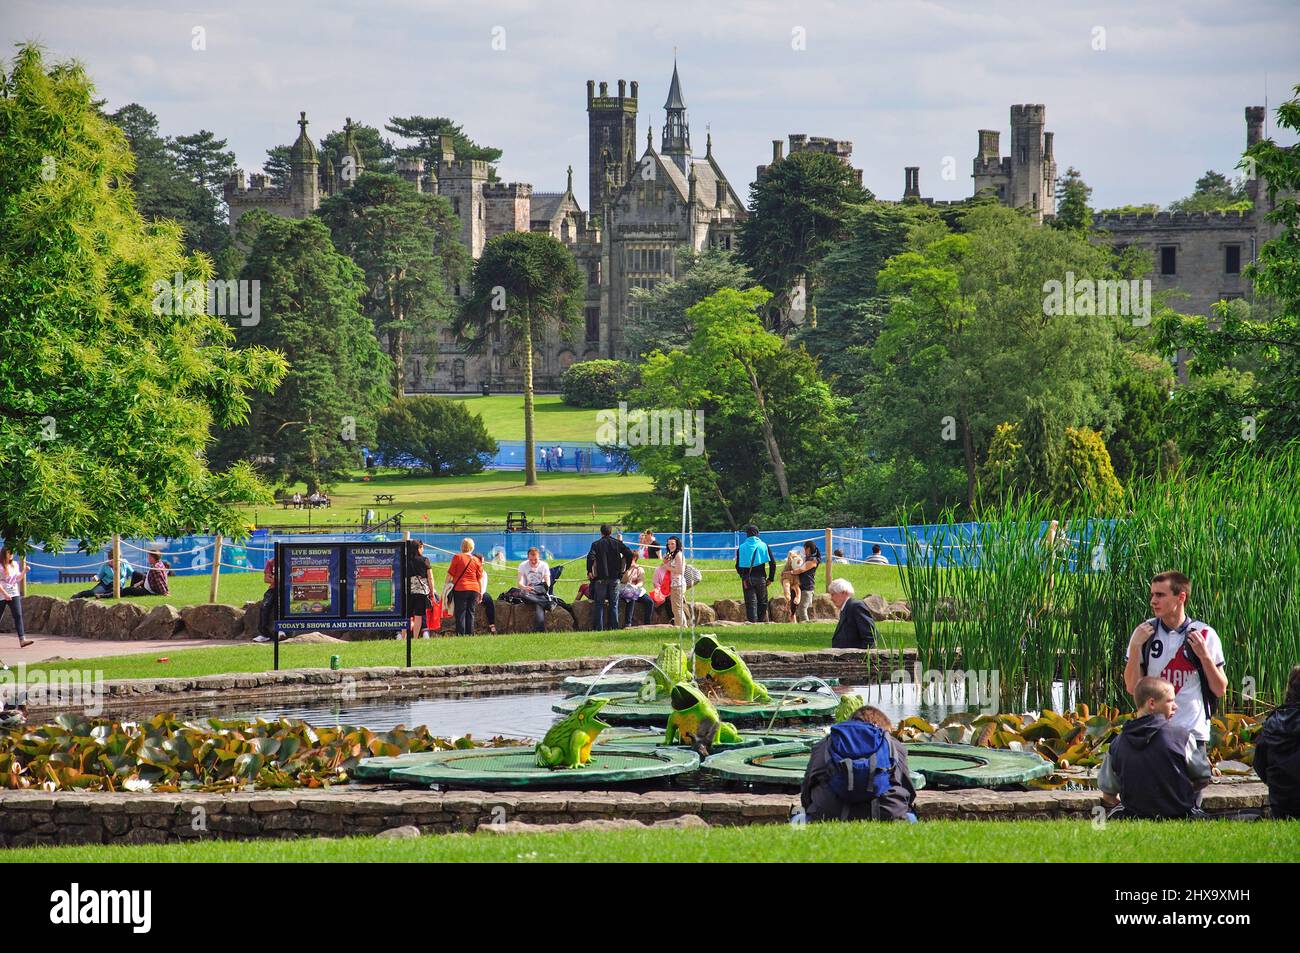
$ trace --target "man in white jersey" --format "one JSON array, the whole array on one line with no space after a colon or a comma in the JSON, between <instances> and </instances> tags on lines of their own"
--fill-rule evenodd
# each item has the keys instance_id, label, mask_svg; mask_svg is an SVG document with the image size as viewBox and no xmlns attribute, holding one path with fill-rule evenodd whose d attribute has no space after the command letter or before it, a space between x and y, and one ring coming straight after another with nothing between
<instances>
[{"instance_id":1,"label":"man in white jersey","mask_svg":"<svg viewBox=\"0 0 1300 953\"><path fill-rule=\"evenodd\" d=\"M1226 691L1225 659L1219 636L1212 627L1187 615L1185 609L1190 592L1190 579L1179 571L1168 571L1155 576L1151 581L1150 602L1154 617L1141 623L1131 635L1124 673L1126 689L1134 695L1138 683L1144 676L1163 678L1175 686L1177 709L1170 726L1188 730L1189 758L1204 760L1207 769L1210 716L1217 701Z\"/></svg>"}]
</instances>

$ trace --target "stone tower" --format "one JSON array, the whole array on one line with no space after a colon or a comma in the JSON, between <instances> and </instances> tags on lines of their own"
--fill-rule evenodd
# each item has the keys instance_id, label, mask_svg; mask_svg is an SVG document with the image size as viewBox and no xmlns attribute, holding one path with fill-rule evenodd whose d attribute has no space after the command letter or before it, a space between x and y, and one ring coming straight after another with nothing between
<instances>
[{"instance_id":1,"label":"stone tower","mask_svg":"<svg viewBox=\"0 0 1300 953\"><path fill-rule=\"evenodd\" d=\"M303 110L299 119L300 132L298 138L290 149L290 193L295 217L303 218L312 213L320 204L319 174L319 163L316 148L306 131L308 123Z\"/></svg>"},{"instance_id":2,"label":"stone tower","mask_svg":"<svg viewBox=\"0 0 1300 953\"><path fill-rule=\"evenodd\" d=\"M1245 108L1245 115L1247 130L1246 144L1248 149L1263 139L1266 116L1266 108L1261 106L1251 106ZM1248 175L1245 185L1247 195L1254 202L1258 201L1261 191L1261 181L1257 173L1256 175Z\"/></svg>"},{"instance_id":3,"label":"stone tower","mask_svg":"<svg viewBox=\"0 0 1300 953\"><path fill-rule=\"evenodd\" d=\"M660 154L674 162L683 173L687 173L691 152L686 107L682 93L676 61L674 61L673 73L667 98L664 105L666 120L662 133Z\"/></svg>"},{"instance_id":4,"label":"stone tower","mask_svg":"<svg viewBox=\"0 0 1300 953\"><path fill-rule=\"evenodd\" d=\"M1053 153L1053 133L1045 131L1045 106L1041 104L1011 105L1011 156L1000 156L1000 133L995 130L979 129L979 149L973 163L974 193L988 192L995 195L1005 205L1028 209L1036 220L1055 215L1055 193L1056 165Z\"/></svg>"},{"instance_id":5,"label":"stone tower","mask_svg":"<svg viewBox=\"0 0 1300 953\"><path fill-rule=\"evenodd\" d=\"M486 206L483 191L489 176L489 163L484 160L456 159L452 136L442 136L436 171L438 193L449 199L460 222L460 241L474 259L480 258L486 239Z\"/></svg>"},{"instance_id":6,"label":"stone tower","mask_svg":"<svg viewBox=\"0 0 1300 953\"><path fill-rule=\"evenodd\" d=\"M608 83L601 81L597 97L595 80L587 81L587 109L589 120L589 215L599 218L605 205L609 203L631 176L635 161L638 82L630 82L630 95L626 95L628 82L619 79L617 97L608 96Z\"/></svg>"}]
</instances>

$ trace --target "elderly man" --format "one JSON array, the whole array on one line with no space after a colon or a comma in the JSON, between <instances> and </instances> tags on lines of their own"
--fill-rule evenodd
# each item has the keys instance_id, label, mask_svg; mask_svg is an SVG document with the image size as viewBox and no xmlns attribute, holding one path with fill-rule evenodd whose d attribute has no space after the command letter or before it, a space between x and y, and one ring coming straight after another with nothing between
<instances>
[{"instance_id":1,"label":"elderly man","mask_svg":"<svg viewBox=\"0 0 1300 953\"><path fill-rule=\"evenodd\" d=\"M831 648L873 648L876 641L877 631L873 620L864 602L854 598L854 588L848 580L837 577L829 586L829 594L839 613L839 618L831 643Z\"/></svg>"}]
</instances>

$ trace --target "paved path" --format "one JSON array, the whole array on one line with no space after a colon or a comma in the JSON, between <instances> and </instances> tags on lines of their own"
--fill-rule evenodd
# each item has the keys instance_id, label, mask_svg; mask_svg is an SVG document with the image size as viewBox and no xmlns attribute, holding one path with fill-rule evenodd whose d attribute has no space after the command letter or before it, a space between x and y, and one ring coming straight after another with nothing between
<instances>
[{"instance_id":1,"label":"paved path","mask_svg":"<svg viewBox=\"0 0 1300 953\"><path fill-rule=\"evenodd\" d=\"M22 649L18 648L16 634L6 633L0 639L0 661L11 667L21 663L33 664L58 658L67 659L81 659L130 654L145 654L157 652L161 657L183 649L228 646L238 643L227 640L194 640L186 639L121 641L99 640L68 636L32 635L35 644Z\"/></svg>"}]
</instances>

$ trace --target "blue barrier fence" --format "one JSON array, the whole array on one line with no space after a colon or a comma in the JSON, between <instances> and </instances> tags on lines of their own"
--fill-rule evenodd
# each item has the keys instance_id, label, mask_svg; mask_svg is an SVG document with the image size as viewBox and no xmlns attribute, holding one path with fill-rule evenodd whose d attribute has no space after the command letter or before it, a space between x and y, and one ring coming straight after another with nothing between
<instances>
[{"instance_id":1,"label":"blue barrier fence","mask_svg":"<svg viewBox=\"0 0 1300 953\"><path fill-rule=\"evenodd\" d=\"M530 547L536 546L550 563L560 563L584 558L595 536L587 532L475 532L476 551L491 559L500 554L509 564L524 560ZM178 576L211 573L214 537L194 534L177 539L122 539L122 557L142 572L146 566L146 553L153 548L161 551ZM401 538L392 534L279 534L272 536L262 529L241 542L224 541L221 556L222 572L261 571L273 551L273 542L380 541ZM832 530L832 551L839 548L849 563L863 563L877 543L890 564L906 563L905 527L840 527ZM31 582L59 582L60 572L94 574L110 556L107 548L94 553L33 551L28 558ZM696 532L687 553L696 559L733 560L737 546L745 538L743 533ZM960 539L954 542L951 526L937 555L944 566L978 559L970 540L977 524L962 524L956 528ZM825 549L825 529L768 532L761 535L781 562L787 550L810 540L821 549ZM412 538L424 541L432 561L445 561L460 549L461 533L412 533ZM924 545L929 546L942 527L926 524L906 528ZM635 549L638 535L635 530L624 534L626 544ZM672 532L656 531L657 542L661 547Z\"/></svg>"},{"instance_id":2,"label":"blue barrier fence","mask_svg":"<svg viewBox=\"0 0 1300 953\"><path fill-rule=\"evenodd\" d=\"M636 472L636 465L621 453L609 453L593 442L552 442L536 447L537 471L542 472L607 473ZM482 454L483 466L488 470L522 471L525 467L526 445L524 441L504 441L499 441L496 454ZM386 466L420 469L421 465L410 457L375 454L379 462ZM370 456L370 451L362 451L366 457Z\"/></svg>"}]
</instances>

